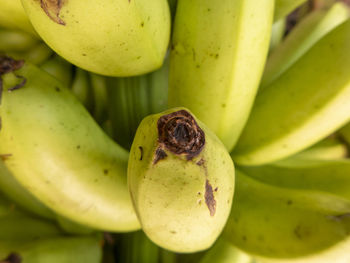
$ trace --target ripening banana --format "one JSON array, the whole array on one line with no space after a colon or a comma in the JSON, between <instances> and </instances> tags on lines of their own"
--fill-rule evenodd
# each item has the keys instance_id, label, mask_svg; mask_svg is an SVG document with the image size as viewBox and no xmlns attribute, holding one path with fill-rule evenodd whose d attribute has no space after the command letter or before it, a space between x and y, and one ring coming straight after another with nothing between
<instances>
[{"instance_id":1,"label":"ripening banana","mask_svg":"<svg viewBox=\"0 0 350 263\"><path fill-rule=\"evenodd\" d=\"M37 36L37 35L26 14L24 10L22 5L21 0L0 0L0 26L13 29L19 29L31 34L35 36Z\"/></svg>"},{"instance_id":2,"label":"ripening banana","mask_svg":"<svg viewBox=\"0 0 350 263\"><path fill-rule=\"evenodd\" d=\"M101 238L97 236L87 236L83 237L61 237L42 239L30 242L16 242L0 241L0 262L9 263L88 263L100 263L102 260L102 245Z\"/></svg>"},{"instance_id":3,"label":"ripening banana","mask_svg":"<svg viewBox=\"0 0 350 263\"><path fill-rule=\"evenodd\" d=\"M106 1L86 0L82 1L48 0L35 1L31 0L22 0L25 11L37 32L50 47L61 56L70 62L86 70L104 75L115 76L131 76L146 73L156 69L162 65L169 39L170 31L170 13L167 0L155 0L151 1L145 0L110 0Z\"/></svg>"},{"instance_id":4,"label":"ripening banana","mask_svg":"<svg viewBox=\"0 0 350 263\"><path fill-rule=\"evenodd\" d=\"M72 73L73 69L72 65L58 55L54 55L54 56L43 63L40 66L41 69L47 72L53 76L61 82L68 87L70 87L72 83L73 74Z\"/></svg>"},{"instance_id":5,"label":"ripening banana","mask_svg":"<svg viewBox=\"0 0 350 263\"><path fill-rule=\"evenodd\" d=\"M285 32L287 23L286 19L281 19L273 23L271 31L271 35L269 47L269 57L272 51L273 52L276 48L282 42Z\"/></svg>"},{"instance_id":6,"label":"ripening banana","mask_svg":"<svg viewBox=\"0 0 350 263\"><path fill-rule=\"evenodd\" d=\"M268 58L264 73L261 82L260 89L263 89L270 84L285 72L301 57L319 40L339 25L348 19L350 15L350 10L344 3L338 2L329 9L327 10L320 9L311 13L303 19L296 26L287 36L285 40L276 48Z\"/></svg>"},{"instance_id":7,"label":"ripening banana","mask_svg":"<svg viewBox=\"0 0 350 263\"><path fill-rule=\"evenodd\" d=\"M348 159L333 160L307 159L297 159L291 158L282 161L263 166L251 167L240 167L239 169L251 177L262 182L280 187L318 191L330 193L346 199L350 202L350 160Z\"/></svg>"},{"instance_id":8,"label":"ripening banana","mask_svg":"<svg viewBox=\"0 0 350 263\"><path fill-rule=\"evenodd\" d=\"M234 166L224 146L215 135L188 111L182 108L174 108L161 113L148 116L142 121L137 130L130 152L128 168L128 183L134 206L143 230L150 239L158 245L166 249L177 252L193 252L209 248L214 242L222 231L231 208L234 186Z\"/></svg>"},{"instance_id":9,"label":"ripening banana","mask_svg":"<svg viewBox=\"0 0 350 263\"><path fill-rule=\"evenodd\" d=\"M313 262L318 263L341 262L350 260L349 248L350 244L350 201L331 194L312 190L305 190L287 189L265 184L247 176L241 172L236 170L236 182L235 197L230 215L223 233L227 239L240 249L250 254L268 259L275 259L277 263L281 260L287 260L306 263ZM312 258L316 261L306 261Z\"/></svg>"},{"instance_id":10,"label":"ripening banana","mask_svg":"<svg viewBox=\"0 0 350 263\"><path fill-rule=\"evenodd\" d=\"M233 148L248 118L262 73L269 46L274 4L274 0L222 0L219 5L216 0L179 0L177 8L172 39L172 46L170 62L169 89L169 107L183 106L190 110L219 137L229 151Z\"/></svg>"},{"instance_id":11,"label":"ripening banana","mask_svg":"<svg viewBox=\"0 0 350 263\"><path fill-rule=\"evenodd\" d=\"M233 153L233 160L243 165L259 165L285 158L302 150L328 136L350 120L350 75L348 69L350 65L350 52L348 52L350 45L350 19L337 27L318 42L301 58L280 77L258 95L255 101L254 106L247 124Z\"/></svg>"},{"instance_id":12,"label":"ripening banana","mask_svg":"<svg viewBox=\"0 0 350 263\"><path fill-rule=\"evenodd\" d=\"M0 114L2 126L0 132L0 154L6 157L4 163L13 175L27 190L48 207L57 213L75 222L97 229L115 231L126 231L137 230L140 226L132 206L127 186L126 175L127 169L128 153L110 139L93 120L86 110L66 87L49 74L26 62L14 60L8 57L0 57L0 65L3 81L3 89L0 108Z\"/></svg>"},{"instance_id":13,"label":"ripening banana","mask_svg":"<svg viewBox=\"0 0 350 263\"><path fill-rule=\"evenodd\" d=\"M289 14L295 9L299 6L303 4L307 0L274 0L275 2L275 8L274 17L274 21L277 21L283 18Z\"/></svg>"},{"instance_id":14,"label":"ripening banana","mask_svg":"<svg viewBox=\"0 0 350 263\"><path fill-rule=\"evenodd\" d=\"M0 53L4 53L12 51L25 51L31 48L40 41L32 35L22 31L18 30L2 28L0 28Z\"/></svg>"}]
</instances>

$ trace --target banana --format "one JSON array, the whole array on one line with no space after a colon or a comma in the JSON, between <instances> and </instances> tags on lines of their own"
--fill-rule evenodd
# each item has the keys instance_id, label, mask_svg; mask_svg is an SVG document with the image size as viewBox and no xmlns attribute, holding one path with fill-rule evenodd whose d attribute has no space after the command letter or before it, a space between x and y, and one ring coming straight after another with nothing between
<instances>
[{"instance_id":1,"label":"banana","mask_svg":"<svg viewBox=\"0 0 350 263\"><path fill-rule=\"evenodd\" d=\"M229 242L223 238L221 236L216 242L213 247L208 250L204 256L199 262L200 263L210 263L214 262L219 263L251 263L253 259L249 255L235 247Z\"/></svg>"},{"instance_id":2,"label":"banana","mask_svg":"<svg viewBox=\"0 0 350 263\"><path fill-rule=\"evenodd\" d=\"M29 49L39 42L39 40L32 35L22 31L10 29L0 28L0 52L19 51L25 51Z\"/></svg>"},{"instance_id":3,"label":"banana","mask_svg":"<svg viewBox=\"0 0 350 263\"><path fill-rule=\"evenodd\" d=\"M61 237L46 239L41 239L37 241L29 242L12 242L0 241L0 262L9 263L21 263L19 262L31 263L100 263L102 259L101 242L100 237L90 236L92 237Z\"/></svg>"},{"instance_id":4,"label":"banana","mask_svg":"<svg viewBox=\"0 0 350 263\"><path fill-rule=\"evenodd\" d=\"M292 158L264 166L256 167L240 167L239 169L251 177L262 182L269 184L287 188L298 189L311 190L325 192L339 196L350 201L350 179L349 175L350 171L350 160L348 159L332 160L304 159L297 159Z\"/></svg>"},{"instance_id":5,"label":"banana","mask_svg":"<svg viewBox=\"0 0 350 263\"><path fill-rule=\"evenodd\" d=\"M0 0L0 7L1 5L0 14L0 26L13 29L19 29L38 37L25 12L22 6L21 0Z\"/></svg>"},{"instance_id":6,"label":"banana","mask_svg":"<svg viewBox=\"0 0 350 263\"><path fill-rule=\"evenodd\" d=\"M22 187L5 166L3 161L0 161L0 189L8 198L12 200L22 208L32 213L40 216L46 218L51 219L55 218L54 213L41 203L35 198L23 187Z\"/></svg>"},{"instance_id":7,"label":"banana","mask_svg":"<svg viewBox=\"0 0 350 263\"><path fill-rule=\"evenodd\" d=\"M301 57L319 40L339 25L348 19L350 15L350 9L343 3L340 2L335 4L328 10L318 10L311 13L303 19L297 25L280 45L272 53L267 61L264 73L261 82L260 89L263 89L270 84L285 72Z\"/></svg>"},{"instance_id":8,"label":"banana","mask_svg":"<svg viewBox=\"0 0 350 263\"><path fill-rule=\"evenodd\" d=\"M248 122L232 155L234 160L241 165L258 165L283 159L300 151L328 136L350 120L350 76L347 69L350 68L350 55L348 51L350 44L350 20L347 20L323 38L316 44L286 72L257 96L255 103Z\"/></svg>"},{"instance_id":9,"label":"banana","mask_svg":"<svg viewBox=\"0 0 350 263\"><path fill-rule=\"evenodd\" d=\"M22 0L23 7L37 32L52 49L68 61L86 70L103 75L114 76L130 76L142 74L155 70L162 65L169 40L170 32L170 13L167 0L155 0L151 1L143 0L136 1L116 0L106 2L101 0L78 1L40 0L42 1Z\"/></svg>"},{"instance_id":10,"label":"banana","mask_svg":"<svg viewBox=\"0 0 350 263\"><path fill-rule=\"evenodd\" d=\"M273 23L271 32L271 36L269 50L269 57L270 55L282 41L285 33L286 27L286 19L283 18ZM268 59L267 62L269 61Z\"/></svg>"},{"instance_id":11,"label":"banana","mask_svg":"<svg viewBox=\"0 0 350 263\"><path fill-rule=\"evenodd\" d=\"M92 115L97 122L101 125L103 123L108 120L107 101L108 101L107 88L107 82L105 77L96 74L90 73L89 76L92 91L93 95L93 106Z\"/></svg>"},{"instance_id":12,"label":"banana","mask_svg":"<svg viewBox=\"0 0 350 263\"><path fill-rule=\"evenodd\" d=\"M348 147L349 151L350 149L350 123L346 125L341 129L340 129L339 133L346 143Z\"/></svg>"},{"instance_id":13,"label":"banana","mask_svg":"<svg viewBox=\"0 0 350 263\"><path fill-rule=\"evenodd\" d=\"M53 54L53 52L47 45L42 42L38 42L36 45L29 49L25 51L19 52L14 51L10 52L6 52L7 55L9 55L14 58L20 60L25 60L29 62L34 64L39 65L43 63L49 59Z\"/></svg>"},{"instance_id":14,"label":"banana","mask_svg":"<svg viewBox=\"0 0 350 263\"><path fill-rule=\"evenodd\" d=\"M57 213L73 221L92 228L113 231L129 231L138 229L140 226L132 206L131 200L128 192L126 179L128 153L110 139L98 126L84 108L67 88L49 74L28 63L19 62L6 57L1 57L0 69L8 69L3 74L3 88L0 112L2 127L0 131L0 154L7 157L4 163L19 183L44 204ZM16 70L16 76L10 71L9 66L12 70Z\"/></svg>"},{"instance_id":15,"label":"banana","mask_svg":"<svg viewBox=\"0 0 350 263\"><path fill-rule=\"evenodd\" d=\"M275 4L274 21L277 21L285 17L286 16L299 6L303 4L307 0L275 0Z\"/></svg>"},{"instance_id":16,"label":"banana","mask_svg":"<svg viewBox=\"0 0 350 263\"><path fill-rule=\"evenodd\" d=\"M90 73L80 68L76 67L75 72L74 78L72 82L71 89L73 93L89 112L91 112L93 107L93 94L91 85L90 80Z\"/></svg>"},{"instance_id":17,"label":"banana","mask_svg":"<svg viewBox=\"0 0 350 263\"><path fill-rule=\"evenodd\" d=\"M348 262L349 258L348 248L350 244L349 234L350 230L350 201L331 194L310 190L301 190L281 188L265 184L255 180L236 170L236 182L235 197L231 213L223 233L224 237L240 249L258 258L273 259L277 262L285 260L300 262L316 262L320 263L339 262ZM322 258L326 255L332 255L332 260L328 257ZM311 258L316 261L303 261Z\"/></svg>"},{"instance_id":18,"label":"banana","mask_svg":"<svg viewBox=\"0 0 350 263\"><path fill-rule=\"evenodd\" d=\"M231 207L234 187L234 166L224 146L214 134L186 110L182 108L174 108L158 114L148 116L142 121L137 130L130 152L128 168L128 183L135 210L145 233L154 243L166 249L177 252L193 252L209 248L217 238L224 226Z\"/></svg>"},{"instance_id":19,"label":"banana","mask_svg":"<svg viewBox=\"0 0 350 263\"><path fill-rule=\"evenodd\" d=\"M251 0L222 0L219 5L215 0L179 0L177 8L172 39L172 46L170 62L169 99L169 107L187 107L219 137L229 151L233 148L247 120L258 88L269 46L274 5L274 0L263 0L259 1Z\"/></svg>"},{"instance_id":20,"label":"banana","mask_svg":"<svg viewBox=\"0 0 350 263\"><path fill-rule=\"evenodd\" d=\"M72 73L73 69L72 65L62 58L57 55L54 55L54 56L46 61L42 64L40 66L41 69L47 72L59 80L65 85L68 87L70 87L72 83L72 77L73 79Z\"/></svg>"}]
</instances>

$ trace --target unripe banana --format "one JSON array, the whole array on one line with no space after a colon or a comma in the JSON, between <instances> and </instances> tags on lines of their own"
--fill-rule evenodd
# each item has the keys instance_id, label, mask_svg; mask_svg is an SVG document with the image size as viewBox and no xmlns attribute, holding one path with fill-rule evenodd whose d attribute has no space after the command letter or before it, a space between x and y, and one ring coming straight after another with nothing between
<instances>
[{"instance_id":1,"label":"unripe banana","mask_svg":"<svg viewBox=\"0 0 350 263\"><path fill-rule=\"evenodd\" d=\"M42 64L40 66L41 69L47 72L63 83L65 86L70 87L72 83L72 77L73 79L72 72L73 68L72 65L58 55L54 55L53 57L46 61Z\"/></svg>"},{"instance_id":2,"label":"unripe banana","mask_svg":"<svg viewBox=\"0 0 350 263\"><path fill-rule=\"evenodd\" d=\"M221 232L224 226L231 207L234 188L234 167L225 148L216 136L206 127L186 110L181 108L176 108L164 112L146 117L141 123L137 131L131 148L128 169L128 182L134 206L143 230L150 239L161 247L178 252L192 252L205 249L211 246Z\"/></svg>"},{"instance_id":3,"label":"unripe banana","mask_svg":"<svg viewBox=\"0 0 350 263\"><path fill-rule=\"evenodd\" d=\"M8 157L5 161L5 165L22 185L44 204L57 213L73 221L93 228L114 231L128 231L138 229L139 225L133 209L126 182L126 177L128 153L110 139L96 124L86 110L77 100L68 89L50 75L27 63L20 67L21 63L2 56L0 66L7 65L4 69L20 69L15 72L21 79L10 73L2 75L4 85L0 109L0 115L2 123L0 134L0 154L4 154ZM20 80L22 85L16 85Z\"/></svg>"},{"instance_id":4,"label":"unripe banana","mask_svg":"<svg viewBox=\"0 0 350 263\"><path fill-rule=\"evenodd\" d=\"M0 26L13 29L19 29L31 34L37 36L37 35L26 14L22 6L21 0L0 0Z\"/></svg>"},{"instance_id":5,"label":"unripe banana","mask_svg":"<svg viewBox=\"0 0 350 263\"><path fill-rule=\"evenodd\" d=\"M90 73L80 68L76 67L74 78L72 82L71 89L74 94L78 99L85 107L89 112L91 112L93 107L93 93L90 81Z\"/></svg>"},{"instance_id":6,"label":"unripe banana","mask_svg":"<svg viewBox=\"0 0 350 263\"><path fill-rule=\"evenodd\" d=\"M172 40L172 48L170 61L169 100L169 107L181 106L188 108L220 138L228 150L232 150L248 118L259 84L268 50L272 23L274 0L222 0L219 5L216 0L179 0L178 2Z\"/></svg>"},{"instance_id":7,"label":"unripe banana","mask_svg":"<svg viewBox=\"0 0 350 263\"><path fill-rule=\"evenodd\" d=\"M170 32L170 13L167 0L155 0L151 1L143 0L136 1L118 0L101 1L92 0L76 1L44 0L40 1L22 0L24 8L37 32L51 48L68 61L82 68L99 74L113 76L130 76L147 73L161 66L163 61L168 44Z\"/></svg>"},{"instance_id":8,"label":"unripe banana","mask_svg":"<svg viewBox=\"0 0 350 263\"><path fill-rule=\"evenodd\" d=\"M0 262L13 263L21 263L19 262L28 263L100 263L102 259L101 242L101 238L92 236L90 237L65 237L46 239L41 239L37 241L24 243L22 242L8 242L0 241Z\"/></svg>"},{"instance_id":9,"label":"unripe banana","mask_svg":"<svg viewBox=\"0 0 350 263\"><path fill-rule=\"evenodd\" d=\"M281 19L273 23L271 32L271 36L269 50L269 57L271 53L272 52L276 49L283 39L285 33L286 27L286 19Z\"/></svg>"},{"instance_id":10,"label":"unripe banana","mask_svg":"<svg viewBox=\"0 0 350 263\"><path fill-rule=\"evenodd\" d=\"M29 34L25 32L17 30L0 28L0 52L4 52L4 53L12 51L25 51L29 49L39 42L39 40L32 35Z\"/></svg>"},{"instance_id":11,"label":"unripe banana","mask_svg":"<svg viewBox=\"0 0 350 263\"><path fill-rule=\"evenodd\" d=\"M223 235L240 249L253 255L270 259L281 260L300 260L300 262L309 262L301 260L313 257L323 263L340 262L345 259L350 260L348 250L344 250L350 243L349 233L350 229L350 201L336 196L311 190L300 190L281 188L265 184L257 181L236 170L236 179L235 200ZM331 261L329 257L324 261L323 256L327 253L333 256ZM343 247L343 252L339 253L338 247ZM348 245L342 245L343 241Z\"/></svg>"},{"instance_id":12,"label":"unripe banana","mask_svg":"<svg viewBox=\"0 0 350 263\"><path fill-rule=\"evenodd\" d=\"M275 8L274 17L274 21L277 21L285 17L286 16L299 6L303 4L307 0L274 0L275 2Z\"/></svg>"},{"instance_id":13,"label":"unripe banana","mask_svg":"<svg viewBox=\"0 0 350 263\"><path fill-rule=\"evenodd\" d=\"M348 52L350 45L350 20L347 20L323 38L316 44L286 72L257 96L255 103L248 122L233 153L234 160L243 165L259 165L285 158L302 150L331 134L350 120L350 75L348 71L350 67L350 52Z\"/></svg>"},{"instance_id":14,"label":"unripe banana","mask_svg":"<svg viewBox=\"0 0 350 263\"><path fill-rule=\"evenodd\" d=\"M280 45L276 48L267 61L263 77L261 81L260 89L263 89L270 84L285 72L301 57L319 40L339 25L348 19L350 15L349 8L342 2L334 4L329 10L318 10L313 12L303 19L297 25Z\"/></svg>"}]
</instances>

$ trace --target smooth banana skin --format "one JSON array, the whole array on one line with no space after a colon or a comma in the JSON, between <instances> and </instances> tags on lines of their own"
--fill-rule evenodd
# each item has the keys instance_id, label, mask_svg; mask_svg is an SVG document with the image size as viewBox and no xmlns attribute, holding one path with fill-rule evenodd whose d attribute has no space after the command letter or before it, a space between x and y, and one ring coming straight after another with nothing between
<instances>
[{"instance_id":1,"label":"smooth banana skin","mask_svg":"<svg viewBox=\"0 0 350 263\"><path fill-rule=\"evenodd\" d=\"M271 35L269 47L269 57L272 51L273 52L276 48L282 41L285 33L286 27L286 19L281 19L273 23L271 33Z\"/></svg>"},{"instance_id":2,"label":"smooth banana skin","mask_svg":"<svg viewBox=\"0 0 350 263\"><path fill-rule=\"evenodd\" d=\"M28 63L24 63L23 67L16 71L17 75L26 78L27 82L23 87L9 92L20 80L11 73L3 75L4 84L0 109L0 115L2 122L2 128L0 132L0 153L8 156L5 162L6 166L17 180L32 194L48 207L57 213L75 222L96 229L114 231L129 231L138 229L140 226L132 206L131 200L128 192L126 179L128 153L110 139L98 126L85 109L72 94L69 90L49 74Z\"/></svg>"},{"instance_id":3,"label":"smooth banana skin","mask_svg":"<svg viewBox=\"0 0 350 263\"><path fill-rule=\"evenodd\" d=\"M104 1L89 0L81 1L53 1L45 0L41 1L23 0L24 9L37 32L50 47L61 56L75 65L92 72L110 76L130 76L142 74L155 70L162 65L169 40L170 32L170 13L167 0L159 0L149 1L145 0L135 1L114 0Z\"/></svg>"},{"instance_id":4,"label":"smooth banana skin","mask_svg":"<svg viewBox=\"0 0 350 263\"><path fill-rule=\"evenodd\" d=\"M55 214L49 209L35 198L22 186L19 183L8 170L5 165L3 161L0 161L0 189L8 198L12 200L22 208L27 211L45 218L50 219L55 219Z\"/></svg>"},{"instance_id":5,"label":"smooth banana skin","mask_svg":"<svg viewBox=\"0 0 350 263\"><path fill-rule=\"evenodd\" d=\"M296 159L311 160L315 159L324 160L333 160L342 159L348 157L349 153L348 147L342 142L339 139L335 138L327 138L323 140L310 147L305 150L298 153L286 159L289 161L291 159ZM279 161L283 163L283 160Z\"/></svg>"},{"instance_id":6,"label":"smooth banana skin","mask_svg":"<svg viewBox=\"0 0 350 263\"><path fill-rule=\"evenodd\" d=\"M37 38L32 35L22 31L18 30L2 28L0 26L0 52L4 52L5 53L11 51L25 51L29 49L39 42Z\"/></svg>"},{"instance_id":7,"label":"smooth banana skin","mask_svg":"<svg viewBox=\"0 0 350 263\"><path fill-rule=\"evenodd\" d=\"M274 17L274 21L277 21L283 18L289 14L295 9L299 6L303 4L307 0L274 0L275 2L275 8Z\"/></svg>"},{"instance_id":8,"label":"smooth banana skin","mask_svg":"<svg viewBox=\"0 0 350 263\"><path fill-rule=\"evenodd\" d=\"M251 256L232 245L232 243L228 242L228 241L221 237L215 242L214 246L210 248L199 262L200 263L210 263L214 262L219 263L252 263L252 259Z\"/></svg>"},{"instance_id":9,"label":"smooth banana skin","mask_svg":"<svg viewBox=\"0 0 350 263\"><path fill-rule=\"evenodd\" d=\"M63 83L65 86L70 87L72 83L73 76L72 71L73 73L73 66L65 60L59 56L58 55L54 55L54 56L50 58L39 66L41 69L47 72Z\"/></svg>"},{"instance_id":10,"label":"smooth banana skin","mask_svg":"<svg viewBox=\"0 0 350 263\"><path fill-rule=\"evenodd\" d=\"M0 14L0 26L13 29L19 29L38 37L25 12L22 5L21 0L0 0L0 7L1 5Z\"/></svg>"},{"instance_id":11,"label":"smooth banana skin","mask_svg":"<svg viewBox=\"0 0 350 263\"><path fill-rule=\"evenodd\" d=\"M285 40L274 50L267 61L264 73L261 82L260 89L263 89L270 84L285 72L300 58L318 41L328 33L349 18L350 14L350 10L344 3L338 2L329 9L327 10L318 10L311 13L303 19L296 26L287 36Z\"/></svg>"},{"instance_id":12,"label":"smooth banana skin","mask_svg":"<svg viewBox=\"0 0 350 263\"><path fill-rule=\"evenodd\" d=\"M251 0L221 0L219 5L215 0L179 0L177 8L172 39L172 46L170 62L169 91L169 107L175 107L182 106L188 108L218 136L229 151L233 148L248 118L259 84L268 51L270 38L274 5L274 0L263 0L259 1Z\"/></svg>"},{"instance_id":13,"label":"smooth banana skin","mask_svg":"<svg viewBox=\"0 0 350 263\"><path fill-rule=\"evenodd\" d=\"M134 206L143 230L152 241L163 248L176 252L194 252L209 248L214 242L222 231L231 208L234 186L234 166L224 146L216 136L187 110L183 108L174 108L158 114L148 116L142 121L137 130L130 152L128 168L128 183Z\"/></svg>"},{"instance_id":14,"label":"smooth banana skin","mask_svg":"<svg viewBox=\"0 0 350 263\"><path fill-rule=\"evenodd\" d=\"M90 73L80 68L76 67L74 78L73 78L71 87L70 87L73 93L80 102L84 105L86 109L91 112L93 107L93 92L90 80Z\"/></svg>"},{"instance_id":15,"label":"smooth banana skin","mask_svg":"<svg viewBox=\"0 0 350 263\"><path fill-rule=\"evenodd\" d=\"M49 59L53 54L53 52L46 44L42 42L38 42L35 46L25 51L17 52L16 51L6 52L7 55L9 55L14 58L20 60L24 60L28 62L32 63L36 65L39 65L43 63Z\"/></svg>"},{"instance_id":16,"label":"smooth banana skin","mask_svg":"<svg viewBox=\"0 0 350 263\"><path fill-rule=\"evenodd\" d=\"M334 261L323 261L322 255L326 252L331 253L345 241L349 247L350 219L349 215L350 209L350 201L331 194L310 190L299 190L282 188L262 183L236 170L236 190L232 210L223 233L224 237L240 249L252 255L277 260L301 260L313 257L319 260L314 262L334 262L349 257L348 250L337 254L333 254Z\"/></svg>"},{"instance_id":17,"label":"smooth banana skin","mask_svg":"<svg viewBox=\"0 0 350 263\"><path fill-rule=\"evenodd\" d=\"M323 139L345 124L350 120L350 76L347 69L350 68L350 55L348 51L350 44L350 20L347 20L323 38L316 44L286 72L277 80L257 96L248 122L232 155L235 161L242 165L260 165L282 159L292 155Z\"/></svg>"},{"instance_id":18,"label":"smooth banana skin","mask_svg":"<svg viewBox=\"0 0 350 263\"><path fill-rule=\"evenodd\" d=\"M251 177L262 182L269 184L287 188L298 189L311 190L325 192L339 196L350 201L350 175L350 159L344 159L340 160L294 159L290 159L259 167L240 167L241 170Z\"/></svg>"},{"instance_id":19,"label":"smooth banana skin","mask_svg":"<svg viewBox=\"0 0 350 263\"><path fill-rule=\"evenodd\" d=\"M90 237L60 237L48 239L43 239L31 242L12 242L0 241L0 262L13 263L23 262L24 263L96 263L100 263L102 259L101 242L101 238L97 236L92 236Z\"/></svg>"}]
</instances>

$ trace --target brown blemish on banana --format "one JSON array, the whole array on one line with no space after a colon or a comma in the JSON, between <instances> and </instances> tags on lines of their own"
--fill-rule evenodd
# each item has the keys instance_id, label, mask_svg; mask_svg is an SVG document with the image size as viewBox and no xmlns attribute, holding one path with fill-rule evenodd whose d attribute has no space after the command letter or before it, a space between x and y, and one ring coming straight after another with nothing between
<instances>
[{"instance_id":1,"label":"brown blemish on banana","mask_svg":"<svg viewBox=\"0 0 350 263\"><path fill-rule=\"evenodd\" d=\"M142 161L143 157L143 147L140 146L138 147L140 151L140 156L139 160Z\"/></svg>"},{"instance_id":2,"label":"brown blemish on banana","mask_svg":"<svg viewBox=\"0 0 350 263\"><path fill-rule=\"evenodd\" d=\"M192 115L188 112L184 110L180 110L161 117L158 120L157 127L158 125L158 141L161 148L164 148L175 154L180 155L185 155L188 161L190 160L201 152L205 144L205 135L202 129L198 125Z\"/></svg>"},{"instance_id":3,"label":"brown blemish on banana","mask_svg":"<svg viewBox=\"0 0 350 263\"><path fill-rule=\"evenodd\" d=\"M6 161L8 159L13 155L11 154L0 154L0 158L2 161Z\"/></svg>"},{"instance_id":4,"label":"brown blemish on banana","mask_svg":"<svg viewBox=\"0 0 350 263\"><path fill-rule=\"evenodd\" d=\"M10 253L6 259L2 260L0 260L0 263L21 263L22 261L22 259L20 255L16 253Z\"/></svg>"},{"instance_id":5,"label":"brown blemish on banana","mask_svg":"<svg viewBox=\"0 0 350 263\"><path fill-rule=\"evenodd\" d=\"M209 210L210 214L210 216L214 216L216 211L216 200L214 198L213 188L212 188L211 184L210 184L208 179L206 179L205 189L205 193L204 198L205 196L205 202Z\"/></svg>"},{"instance_id":6,"label":"brown blemish on banana","mask_svg":"<svg viewBox=\"0 0 350 263\"><path fill-rule=\"evenodd\" d=\"M63 21L60 17L60 12L62 7L66 4L67 0L40 0L41 7L50 19L56 23L62 25L66 25L65 21Z\"/></svg>"},{"instance_id":7,"label":"brown blemish on banana","mask_svg":"<svg viewBox=\"0 0 350 263\"><path fill-rule=\"evenodd\" d=\"M167 156L166 152L161 148L159 148L161 147L157 148L155 155L155 157L153 163L154 164L155 164L159 161L166 158Z\"/></svg>"}]
</instances>

